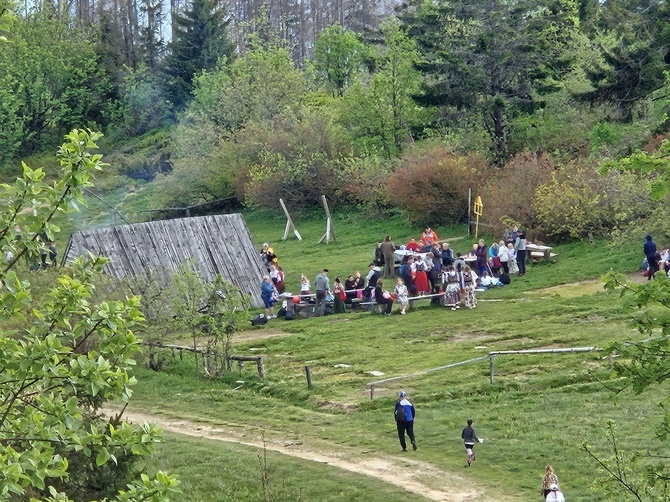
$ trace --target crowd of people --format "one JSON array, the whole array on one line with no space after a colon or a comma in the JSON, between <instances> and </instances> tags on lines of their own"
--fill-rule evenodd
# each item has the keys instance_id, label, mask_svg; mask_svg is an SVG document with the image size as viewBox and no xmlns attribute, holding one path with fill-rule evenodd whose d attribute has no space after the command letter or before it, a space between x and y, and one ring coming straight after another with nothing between
<instances>
[{"instance_id":1,"label":"crowd of people","mask_svg":"<svg viewBox=\"0 0 670 502\"><path fill-rule=\"evenodd\" d=\"M405 244L396 246L389 234L377 246L374 260L369 265L365 278L359 269L342 281L338 275L331 289L327 268L318 274L313 282L303 273L300 279L300 293L294 300L314 303L316 316L328 313L345 313L347 304L362 303L367 306L375 303L384 306L384 315L391 315L394 303L399 304L399 313L405 316L410 300L419 296L432 295L436 303L441 303L455 311L463 307L473 309L477 306L476 292L510 284L512 274L525 275L526 243L525 234L515 226L506 233L505 238L488 246L482 238L474 245L469 253L454 252L449 242L440 240L436 232L427 225L417 241L413 237ZM285 276L282 267L278 265L277 257L268 243L264 243L260 254L269 272L260 287L267 317L274 318L273 305L284 291ZM399 255L400 265L396 273L396 260ZM444 300L440 302L439 295L444 295ZM332 301L333 309L327 308ZM270 286L274 286L274 291L270 291Z\"/></svg>"}]
</instances>

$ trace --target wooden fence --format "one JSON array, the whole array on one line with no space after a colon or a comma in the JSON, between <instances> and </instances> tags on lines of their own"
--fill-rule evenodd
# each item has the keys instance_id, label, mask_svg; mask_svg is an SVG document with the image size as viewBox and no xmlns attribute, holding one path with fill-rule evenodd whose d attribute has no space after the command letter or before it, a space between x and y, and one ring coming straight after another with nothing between
<instances>
[{"instance_id":1,"label":"wooden fence","mask_svg":"<svg viewBox=\"0 0 670 502\"><path fill-rule=\"evenodd\" d=\"M370 393L370 399L374 399L374 394L375 386L390 382L397 381L419 376L446 369L469 364L489 359L490 375L490 383L494 384L494 361L495 357L505 355L521 355L542 354L551 353L556 354L585 352L596 351L602 351L602 348L594 347L578 347L574 348L538 349L499 351L492 351L487 355L426 370L406 375L402 375L381 380L369 383Z\"/></svg>"}]
</instances>

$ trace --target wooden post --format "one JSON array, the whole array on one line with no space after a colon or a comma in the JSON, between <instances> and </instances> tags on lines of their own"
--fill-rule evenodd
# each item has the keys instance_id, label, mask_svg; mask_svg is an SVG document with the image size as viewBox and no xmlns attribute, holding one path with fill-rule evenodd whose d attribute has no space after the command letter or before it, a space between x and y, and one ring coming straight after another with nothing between
<instances>
[{"instance_id":1,"label":"wooden post","mask_svg":"<svg viewBox=\"0 0 670 502\"><path fill-rule=\"evenodd\" d=\"M467 217L468 225L468 236L472 235L471 234L471 206L472 194L472 190L470 187L468 190L468 213Z\"/></svg>"},{"instance_id":2,"label":"wooden post","mask_svg":"<svg viewBox=\"0 0 670 502\"><path fill-rule=\"evenodd\" d=\"M494 358L495 356L490 354L489 356L490 374L490 383L493 384L494 382Z\"/></svg>"},{"instance_id":3,"label":"wooden post","mask_svg":"<svg viewBox=\"0 0 670 502\"><path fill-rule=\"evenodd\" d=\"M284 234L282 240L287 240L289 231L292 229L296 238L300 241L302 240L301 236L296 228L288 211L284 203L283 199L280 198L279 201L287 219L287 222Z\"/></svg>"},{"instance_id":4,"label":"wooden post","mask_svg":"<svg viewBox=\"0 0 670 502\"><path fill-rule=\"evenodd\" d=\"M311 373L311 369L309 365L306 365L305 368L307 383L308 388L312 388L312 382Z\"/></svg>"},{"instance_id":5,"label":"wooden post","mask_svg":"<svg viewBox=\"0 0 670 502\"><path fill-rule=\"evenodd\" d=\"M370 385L370 399L373 400L374 398L374 385Z\"/></svg>"},{"instance_id":6,"label":"wooden post","mask_svg":"<svg viewBox=\"0 0 670 502\"><path fill-rule=\"evenodd\" d=\"M257 359L257 364L259 377L263 380L265 380L266 376L263 364L262 359L263 358L259 357Z\"/></svg>"},{"instance_id":7,"label":"wooden post","mask_svg":"<svg viewBox=\"0 0 670 502\"><path fill-rule=\"evenodd\" d=\"M321 238L318 242L318 245L326 239L326 243L329 243L332 234L333 241L336 239L334 228L333 228L331 215L329 209L325 195L322 195L322 201L326 214L327 218L326 223L326 232Z\"/></svg>"},{"instance_id":8,"label":"wooden post","mask_svg":"<svg viewBox=\"0 0 670 502\"><path fill-rule=\"evenodd\" d=\"M238 365L240 373L241 374L242 374L244 367L244 362L241 360L238 361Z\"/></svg>"}]
</instances>

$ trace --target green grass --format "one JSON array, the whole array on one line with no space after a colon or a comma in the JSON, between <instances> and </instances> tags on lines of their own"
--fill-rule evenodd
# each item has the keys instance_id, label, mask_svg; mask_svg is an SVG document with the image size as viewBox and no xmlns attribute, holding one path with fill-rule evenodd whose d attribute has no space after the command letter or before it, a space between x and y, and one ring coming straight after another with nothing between
<instances>
[{"instance_id":1,"label":"green grass","mask_svg":"<svg viewBox=\"0 0 670 502\"><path fill-rule=\"evenodd\" d=\"M235 344L235 353L262 355L268 377L260 382L252 365L216 381L194 378L192 360L168 357L166 370L158 374L138 366L133 408L201 423L242 428L251 436L264 434L271 439L292 438L318 450L368 452L383 457L399 452L391 410L398 390L407 389L417 408L416 432L420 447L416 458L470 479L473 484L525 500L534 500L545 464L552 463L561 479L563 489L571 501L602 501L611 499L588 489L597 474L596 467L579 447L585 439L606 455L605 420L616 419L623 449L639 451L642 429L649 431L642 443L657 452L667 452L667 446L656 440L653 431L663 415L657 403L668 393L667 385L636 396L626 391L615 396L602 384L613 375L609 360L597 352L565 355L498 356L495 361L495 383L490 385L488 361L422 375L377 387L375 400L369 400L368 382L380 379L366 373L374 369L388 377L408 374L483 355L490 351L552 347L603 346L614 340L641 339L641 335L629 328L618 294L591 287L570 287L565 295L560 291L541 292L542 288L596 278L613 267L626 272L638 268L638 246L611 248L603 241L594 246L580 242L558 247L559 262L530 266L526 276L513 279L513 285L479 295L482 300L475 311L455 311L423 304L408 315L386 318L365 312L289 322L278 320L256 331L283 331L285 336ZM270 213L252 213L244 215L256 243L271 242L287 273L289 290L296 287L300 272L313 275L326 265L335 276L366 268L377 241L389 232L399 243L418 233L399 217L378 221L352 214L335 214L336 242L316 245L326 226L318 217L295 219L304 240L280 241L284 219ZM195 500L205 500L210 490L198 481L197 469L215 474L207 461L187 466L177 458L172 435L157 457L182 478ZM474 417L478 433L488 441L478 447L477 469L465 473L460 431L467 417ZM278 477L289 483L292 459L277 457ZM353 500L357 497L325 489L331 498L313 494L310 500ZM228 471L220 476L233 486L249 476ZM237 450L238 461L254 465L255 451ZM325 486L340 475L330 471L311 483ZM440 235L456 237L464 228L436 228ZM314 385L307 389L304 372L305 364L311 367ZM376 482L365 500L385 496ZM472 239L453 241L457 250L469 248ZM256 500L250 492L239 500ZM180 438L187 446L193 440ZM334 367L344 362L349 368Z\"/></svg>"},{"instance_id":2,"label":"green grass","mask_svg":"<svg viewBox=\"0 0 670 502\"><path fill-rule=\"evenodd\" d=\"M426 500L418 495L409 494L403 489L363 475L359 475L320 463L298 459L270 451L265 451L244 445L168 434L164 444L160 445L158 468L180 473L182 497L175 499L189 502L252 501L265 501L261 479L262 471L267 472L268 483L267 488L271 500L312 501L325 501L362 500L373 502L384 502L390 500L407 500L411 502Z\"/></svg>"}]
</instances>

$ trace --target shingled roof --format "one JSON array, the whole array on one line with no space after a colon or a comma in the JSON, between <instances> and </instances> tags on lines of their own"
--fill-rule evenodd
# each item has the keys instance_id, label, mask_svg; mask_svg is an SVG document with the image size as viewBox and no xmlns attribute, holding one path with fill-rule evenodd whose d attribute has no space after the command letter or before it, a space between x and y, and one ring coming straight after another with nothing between
<instances>
[{"instance_id":1,"label":"shingled roof","mask_svg":"<svg viewBox=\"0 0 670 502\"><path fill-rule=\"evenodd\" d=\"M263 305L260 295L260 285L265 269L259 254L254 245L249 231L241 214L229 214L164 220L79 231L72 234L63 257L64 263L91 252L95 255L108 257L110 261L103 271L119 279L151 273L167 281L183 263L192 260L196 268L207 281L212 281L218 273L227 281L239 287L241 291L251 297L253 305L259 307Z\"/></svg>"}]
</instances>

